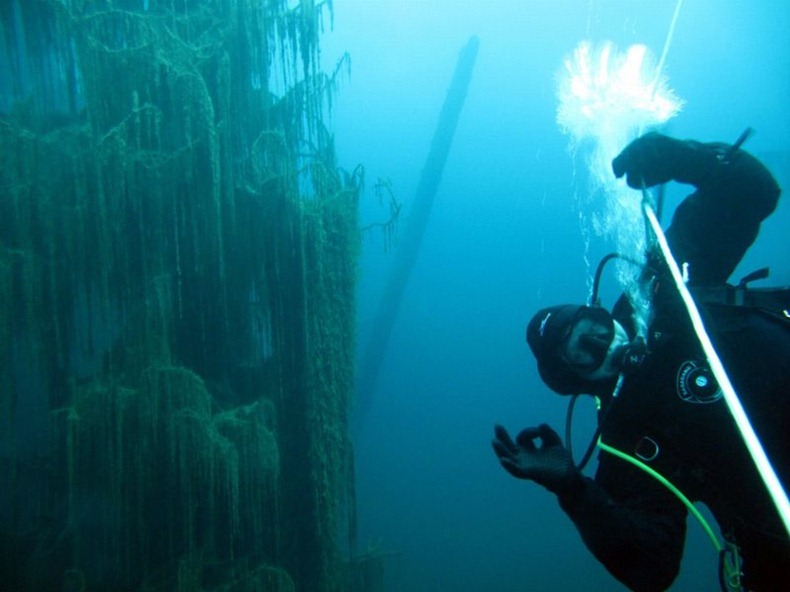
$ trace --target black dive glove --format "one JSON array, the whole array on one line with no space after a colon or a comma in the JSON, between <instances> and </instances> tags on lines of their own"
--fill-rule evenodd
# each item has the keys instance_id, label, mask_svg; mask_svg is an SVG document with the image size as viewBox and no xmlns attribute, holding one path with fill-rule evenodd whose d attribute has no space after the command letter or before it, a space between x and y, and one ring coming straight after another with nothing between
<instances>
[{"instance_id":1,"label":"black dive glove","mask_svg":"<svg viewBox=\"0 0 790 592\"><path fill-rule=\"evenodd\" d=\"M717 151L713 146L691 141L681 141L655 132L651 132L640 137L630 143L612 162L613 172L618 179L625 175L628 186L637 189L641 189L643 180L646 188L673 180L698 185L712 172L719 162Z\"/></svg>"},{"instance_id":2,"label":"black dive glove","mask_svg":"<svg viewBox=\"0 0 790 592\"><path fill-rule=\"evenodd\" d=\"M503 426L495 425L495 436L492 445L501 465L513 476L534 481L555 494L565 493L581 481L581 476L574 464L570 454L562 444L559 436L548 424L542 424L538 427L522 429L514 442ZM542 442L539 449L533 442L539 438Z\"/></svg>"}]
</instances>

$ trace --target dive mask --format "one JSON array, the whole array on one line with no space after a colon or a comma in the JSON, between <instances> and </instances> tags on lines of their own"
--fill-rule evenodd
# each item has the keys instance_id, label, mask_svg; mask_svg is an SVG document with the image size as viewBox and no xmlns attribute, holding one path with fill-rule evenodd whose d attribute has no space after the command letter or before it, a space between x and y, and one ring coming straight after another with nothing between
<instances>
[{"instance_id":1,"label":"dive mask","mask_svg":"<svg viewBox=\"0 0 790 592\"><path fill-rule=\"evenodd\" d=\"M606 358L615 335L614 324L612 317L607 311L599 307L581 307L578 311L569 327L561 344L560 355L571 370L582 375L590 373L601 367Z\"/></svg>"}]
</instances>

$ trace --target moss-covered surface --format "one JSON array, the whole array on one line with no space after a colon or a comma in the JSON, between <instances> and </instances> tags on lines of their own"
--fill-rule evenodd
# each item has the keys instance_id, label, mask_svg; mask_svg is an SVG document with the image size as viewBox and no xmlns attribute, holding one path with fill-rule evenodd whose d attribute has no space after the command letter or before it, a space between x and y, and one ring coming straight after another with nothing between
<instances>
[{"instance_id":1,"label":"moss-covered surface","mask_svg":"<svg viewBox=\"0 0 790 592\"><path fill-rule=\"evenodd\" d=\"M353 388L355 279L358 244L357 201L363 173L339 171L324 123L335 79L319 71L319 40L332 3L273 0L12 0L0 6L0 18L9 68L0 83L0 308L0 552L0 577L18 588L80 590L331 591L344 589L341 558L354 533L353 463L347 417Z\"/></svg>"}]
</instances>

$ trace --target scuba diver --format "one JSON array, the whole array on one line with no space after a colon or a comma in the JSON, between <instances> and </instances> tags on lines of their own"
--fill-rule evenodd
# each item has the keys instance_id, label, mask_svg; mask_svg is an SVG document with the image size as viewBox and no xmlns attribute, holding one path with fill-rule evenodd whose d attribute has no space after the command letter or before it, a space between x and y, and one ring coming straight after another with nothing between
<instances>
[{"instance_id":1,"label":"scuba diver","mask_svg":"<svg viewBox=\"0 0 790 592\"><path fill-rule=\"evenodd\" d=\"M570 450L571 404L565 442L546 424L525 429L514 439L498 424L492 446L503 468L515 477L534 481L554 493L590 551L618 580L635 591L666 590L677 577L684 546L687 513L696 511L690 502L703 502L714 515L724 539L720 555L720 582L723 590L773 591L790 588L790 539L728 408L661 253L650 251L640 277L650 289L652 307L647 324L635 322L635 307L622 295L610 313L593 299L589 305L558 305L538 311L527 325L527 340L545 385L562 395L593 394L599 401L598 428L584 460L577 466ZM735 287L726 282L757 236L761 222L775 210L781 189L763 164L739 147L743 138L733 145L684 141L651 132L634 140L612 161L613 173L638 190L674 181L694 186L695 190L677 206L666 237L674 257L688 272L687 286L693 295L717 352L785 491L790 483L790 443L786 431L790 423L790 323L786 290L778 293L785 301L777 306L760 301L761 290L748 288L749 277ZM583 476L582 469L597 442L602 450L594 478Z\"/></svg>"}]
</instances>

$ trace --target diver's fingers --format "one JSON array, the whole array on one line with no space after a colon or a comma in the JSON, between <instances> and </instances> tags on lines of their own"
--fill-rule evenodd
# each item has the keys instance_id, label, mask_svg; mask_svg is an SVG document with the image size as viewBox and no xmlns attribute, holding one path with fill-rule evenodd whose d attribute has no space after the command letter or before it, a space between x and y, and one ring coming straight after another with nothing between
<instances>
[{"instance_id":1,"label":"diver's fingers","mask_svg":"<svg viewBox=\"0 0 790 592\"><path fill-rule=\"evenodd\" d=\"M557 446L561 446L562 442L558 434L546 423L540 425L537 429L542 441L542 447L544 448Z\"/></svg>"},{"instance_id":2,"label":"diver's fingers","mask_svg":"<svg viewBox=\"0 0 790 592\"><path fill-rule=\"evenodd\" d=\"M494 426L495 438L494 443L498 443L511 454L515 454L517 452L517 448L515 444L506 429L498 424Z\"/></svg>"},{"instance_id":3,"label":"diver's fingers","mask_svg":"<svg viewBox=\"0 0 790 592\"><path fill-rule=\"evenodd\" d=\"M540 436L540 427L530 427L522 430L518 435L516 439L517 445L523 449L530 450L535 450L536 448L534 440Z\"/></svg>"},{"instance_id":4,"label":"diver's fingers","mask_svg":"<svg viewBox=\"0 0 790 592\"><path fill-rule=\"evenodd\" d=\"M516 462L511 459L507 457L502 457L504 458L500 458L500 463L503 468L509 473L514 476L520 477L520 471Z\"/></svg>"},{"instance_id":5,"label":"diver's fingers","mask_svg":"<svg viewBox=\"0 0 790 592\"><path fill-rule=\"evenodd\" d=\"M500 440L494 439L491 443L495 453L503 465L506 460L513 462L510 460L514 457L516 453L505 446Z\"/></svg>"}]
</instances>

